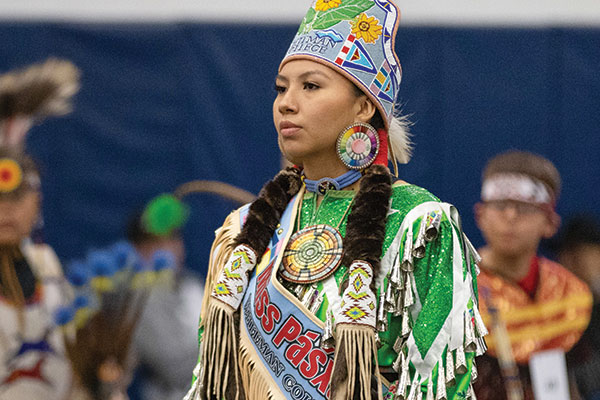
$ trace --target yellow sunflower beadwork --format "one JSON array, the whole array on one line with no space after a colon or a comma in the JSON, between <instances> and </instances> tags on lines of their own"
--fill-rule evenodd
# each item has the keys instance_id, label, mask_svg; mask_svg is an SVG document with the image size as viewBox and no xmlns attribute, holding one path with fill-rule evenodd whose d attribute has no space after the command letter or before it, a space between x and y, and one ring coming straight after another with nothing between
<instances>
[{"instance_id":1,"label":"yellow sunflower beadwork","mask_svg":"<svg viewBox=\"0 0 600 400\"><path fill-rule=\"evenodd\" d=\"M342 0L317 0L316 4L315 5L315 10L318 11L327 11L331 9L339 7L342 2Z\"/></svg>"},{"instance_id":2,"label":"yellow sunflower beadwork","mask_svg":"<svg viewBox=\"0 0 600 400\"><path fill-rule=\"evenodd\" d=\"M351 32L358 38L363 39L367 43L375 43L376 41L381 35L383 27L380 25L378 20L373 16L368 17L365 13L361 13L352 23L352 28Z\"/></svg>"}]
</instances>

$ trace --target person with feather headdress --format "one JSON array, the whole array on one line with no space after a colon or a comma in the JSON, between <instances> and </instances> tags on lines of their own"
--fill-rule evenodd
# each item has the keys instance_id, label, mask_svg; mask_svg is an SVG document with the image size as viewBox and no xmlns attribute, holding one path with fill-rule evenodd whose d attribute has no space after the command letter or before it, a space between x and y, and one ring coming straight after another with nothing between
<instances>
[{"instance_id":1,"label":"person with feather headdress","mask_svg":"<svg viewBox=\"0 0 600 400\"><path fill-rule=\"evenodd\" d=\"M38 399L53 400L63 400L71 395L72 376L71 365L65 353L62 333L54 322L54 312L59 308L70 291L69 286L63 277L61 264L50 246L31 240L32 231L39 217L41 198L41 186L39 170L33 160L23 152L25 137L32 124L48 116L66 114L70 109L70 99L79 87L79 72L71 62L52 59L44 63L0 76L0 322L0 400Z\"/></svg>"},{"instance_id":2,"label":"person with feather headdress","mask_svg":"<svg viewBox=\"0 0 600 400\"><path fill-rule=\"evenodd\" d=\"M201 348L194 381L186 399L410 399L474 399L471 382L476 376L473 357L485 351L485 329L477 308L476 268L477 253L463 234L457 210L424 189L398 179L397 162L408 163L410 154L406 119L395 114L401 71L394 49L395 35L400 14L394 3L387 0L315 0L307 12L275 78L274 120L280 151L294 166L283 170L264 186L257 200L233 212L218 231L213 246L205 288L199 333Z\"/></svg>"},{"instance_id":3,"label":"person with feather headdress","mask_svg":"<svg viewBox=\"0 0 600 400\"><path fill-rule=\"evenodd\" d=\"M0 322L0 400L42 399L63 400L70 391L71 379L70 363L64 352L62 333L54 324L53 313L61 305L64 295L68 290L68 286L63 278L61 265L52 248L47 245L33 243L29 237L38 216L41 198L39 174L33 160L21 153L0 148Z\"/></svg>"}]
</instances>

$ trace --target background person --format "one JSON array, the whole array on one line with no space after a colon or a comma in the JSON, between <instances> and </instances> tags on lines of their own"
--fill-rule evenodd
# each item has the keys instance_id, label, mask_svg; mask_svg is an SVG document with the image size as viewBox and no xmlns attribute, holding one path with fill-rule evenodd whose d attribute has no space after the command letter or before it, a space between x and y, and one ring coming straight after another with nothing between
<instances>
[{"instance_id":1,"label":"background person","mask_svg":"<svg viewBox=\"0 0 600 400\"><path fill-rule=\"evenodd\" d=\"M185 267L185 249L181 230L186 219L174 218L171 227L162 234L151 233L144 223L143 213L136 213L129 222L127 229L127 238L144 262L150 263L157 252L170 252L174 257L174 279L171 285L158 285L152 288L137 327L133 345L138 369L136 380L138 396L133 395L132 399L139 398L145 400L180 400L189 388L189 371L195 366L198 341L196 332L198 320L198 304L202 302L203 286L199 276ZM168 202L169 207L177 207L176 202Z\"/></svg>"},{"instance_id":2,"label":"background person","mask_svg":"<svg viewBox=\"0 0 600 400\"><path fill-rule=\"evenodd\" d=\"M70 363L65 354L62 331L54 324L53 313L64 303L69 287L63 277L61 265L52 248L45 244L31 242L30 235L39 216L41 199L40 177L37 167L31 158L20 152L0 148L0 322L0 399L5 400L35 399L64 400L70 392L72 381Z\"/></svg>"},{"instance_id":3,"label":"background person","mask_svg":"<svg viewBox=\"0 0 600 400\"><path fill-rule=\"evenodd\" d=\"M580 338L590 319L592 297L587 285L562 266L538 255L538 247L541 240L552 237L559 227L560 219L555 210L561 186L561 180L558 171L550 161L533 153L518 151L508 151L490 159L484 170L480 202L475 207L476 221L487 243L479 250L481 257L481 274L478 280L483 318L491 328L488 353L478 359L479 378L474 388L479 399L514 399L518 394L526 399L533 399L533 391L528 363L533 355L544 350L557 349L569 351Z\"/></svg>"},{"instance_id":4,"label":"background person","mask_svg":"<svg viewBox=\"0 0 600 400\"><path fill-rule=\"evenodd\" d=\"M581 214L569 219L555 240L551 242L552 249L556 252L559 262L565 267L574 273L590 287L594 300L590 324L579 341L567 355L567 360L569 367L575 378L576 383L582 397L587 400L600 399L600 339L600 222L591 214Z\"/></svg>"}]
</instances>

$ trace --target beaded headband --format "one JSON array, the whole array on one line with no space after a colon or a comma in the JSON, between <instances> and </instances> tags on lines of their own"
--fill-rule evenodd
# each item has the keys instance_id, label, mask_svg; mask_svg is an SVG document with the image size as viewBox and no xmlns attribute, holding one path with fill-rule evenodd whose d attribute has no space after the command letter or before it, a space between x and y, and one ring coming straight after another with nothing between
<instances>
[{"instance_id":1,"label":"beaded headband","mask_svg":"<svg viewBox=\"0 0 600 400\"><path fill-rule=\"evenodd\" d=\"M553 197L545 184L538 180L522 174L497 174L488 178L483 182L481 194L481 200L486 201L513 200L527 203L538 204L546 204L553 205L555 201Z\"/></svg>"}]
</instances>

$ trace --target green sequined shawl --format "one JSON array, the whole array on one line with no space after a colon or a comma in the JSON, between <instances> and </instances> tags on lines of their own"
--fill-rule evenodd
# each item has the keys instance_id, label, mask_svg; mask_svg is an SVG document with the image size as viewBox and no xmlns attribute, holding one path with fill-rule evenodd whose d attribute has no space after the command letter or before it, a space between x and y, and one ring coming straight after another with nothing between
<instances>
[{"instance_id":1,"label":"green sequined shawl","mask_svg":"<svg viewBox=\"0 0 600 400\"><path fill-rule=\"evenodd\" d=\"M443 212L437 239L427 245L424 257L414 261L414 277L417 294L417 299L411 313L411 340L413 357L410 364L410 378L411 382L417 370L422 378L425 392L428 379L434 379L433 390L437 392L438 362L446 359L446 350L450 343L451 329L450 317L453 310L458 310L457 315L464 311L471 313L475 305L469 293L463 293L462 299L453 299L454 287L454 257L460 257L461 280L471 283L476 295L475 266L471 272L465 258L466 253L460 226ZM423 188L407 184L393 186L392 197L386 225L386 232L382 254L382 273L377 280L378 298L382 288L387 288L389 273L393 264L401 260L409 224L412 225L413 237L416 241L422 217L431 209L442 210L440 200ZM316 224L326 224L338 228L344 238L346 228L347 210L353 200L355 191L328 191L317 208L315 194L308 192L304 195L299 218L295 231ZM389 370L399 354L393 348L401 332L402 318L387 312L387 330L379 333L381 346L378 352L379 365ZM452 384L447 387L447 398L460 398L465 395L470 383L473 352L466 352L467 372L457 373ZM327 290L323 281L313 284L325 298L315 314L324 322L332 302L339 301L339 290ZM342 264L334 274L338 289L345 277L348 267ZM463 301L462 305L455 304L454 300Z\"/></svg>"},{"instance_id":2,"label":"green sequined shawl","mask_svg":"<svg viewBox=\"0 0 600 400\"><path fill-rule=\"evenodd\" d=\"M409 313L410 335L402 340L402 316L387 311L387 329L379 334L381 346L378 352L379 366L402 379L394 385L403 385L428 394L435 393L437 398L458 399L471 397L471 378L476 375L473 360L476 351L469 342L467 325L479 318L476 303L477 296L475 259L476 253L462 232L457 212L451 205L442 202L426 190L414 185L394 184L387 220L380 275L376 277L377 297L390 286L388 281L393 268L402 261L408 233L412 232L412 242L417 241L422 220L432 211L442 215L436 239L427 242L423 256L412 260L414 269L411 273L415 299ZM346 219L355 191L328 191L317 209L315 193L305 193L298 219L295 223L295 231L314 224L327 224L337 228L344 237L346 232ZM341 265L334 274L334 278L313 284L323 296L323 301L314 314L324 322L330 309L340 305L340 287L347 271L347 266ZM486 329L482 326L474 333L479 342ZM398 364L401 352L406 359L405 368ZM403 368L408 376L401 376ZM198 333L201 339L202 327Z\"/></svg>"}]
</instances>

